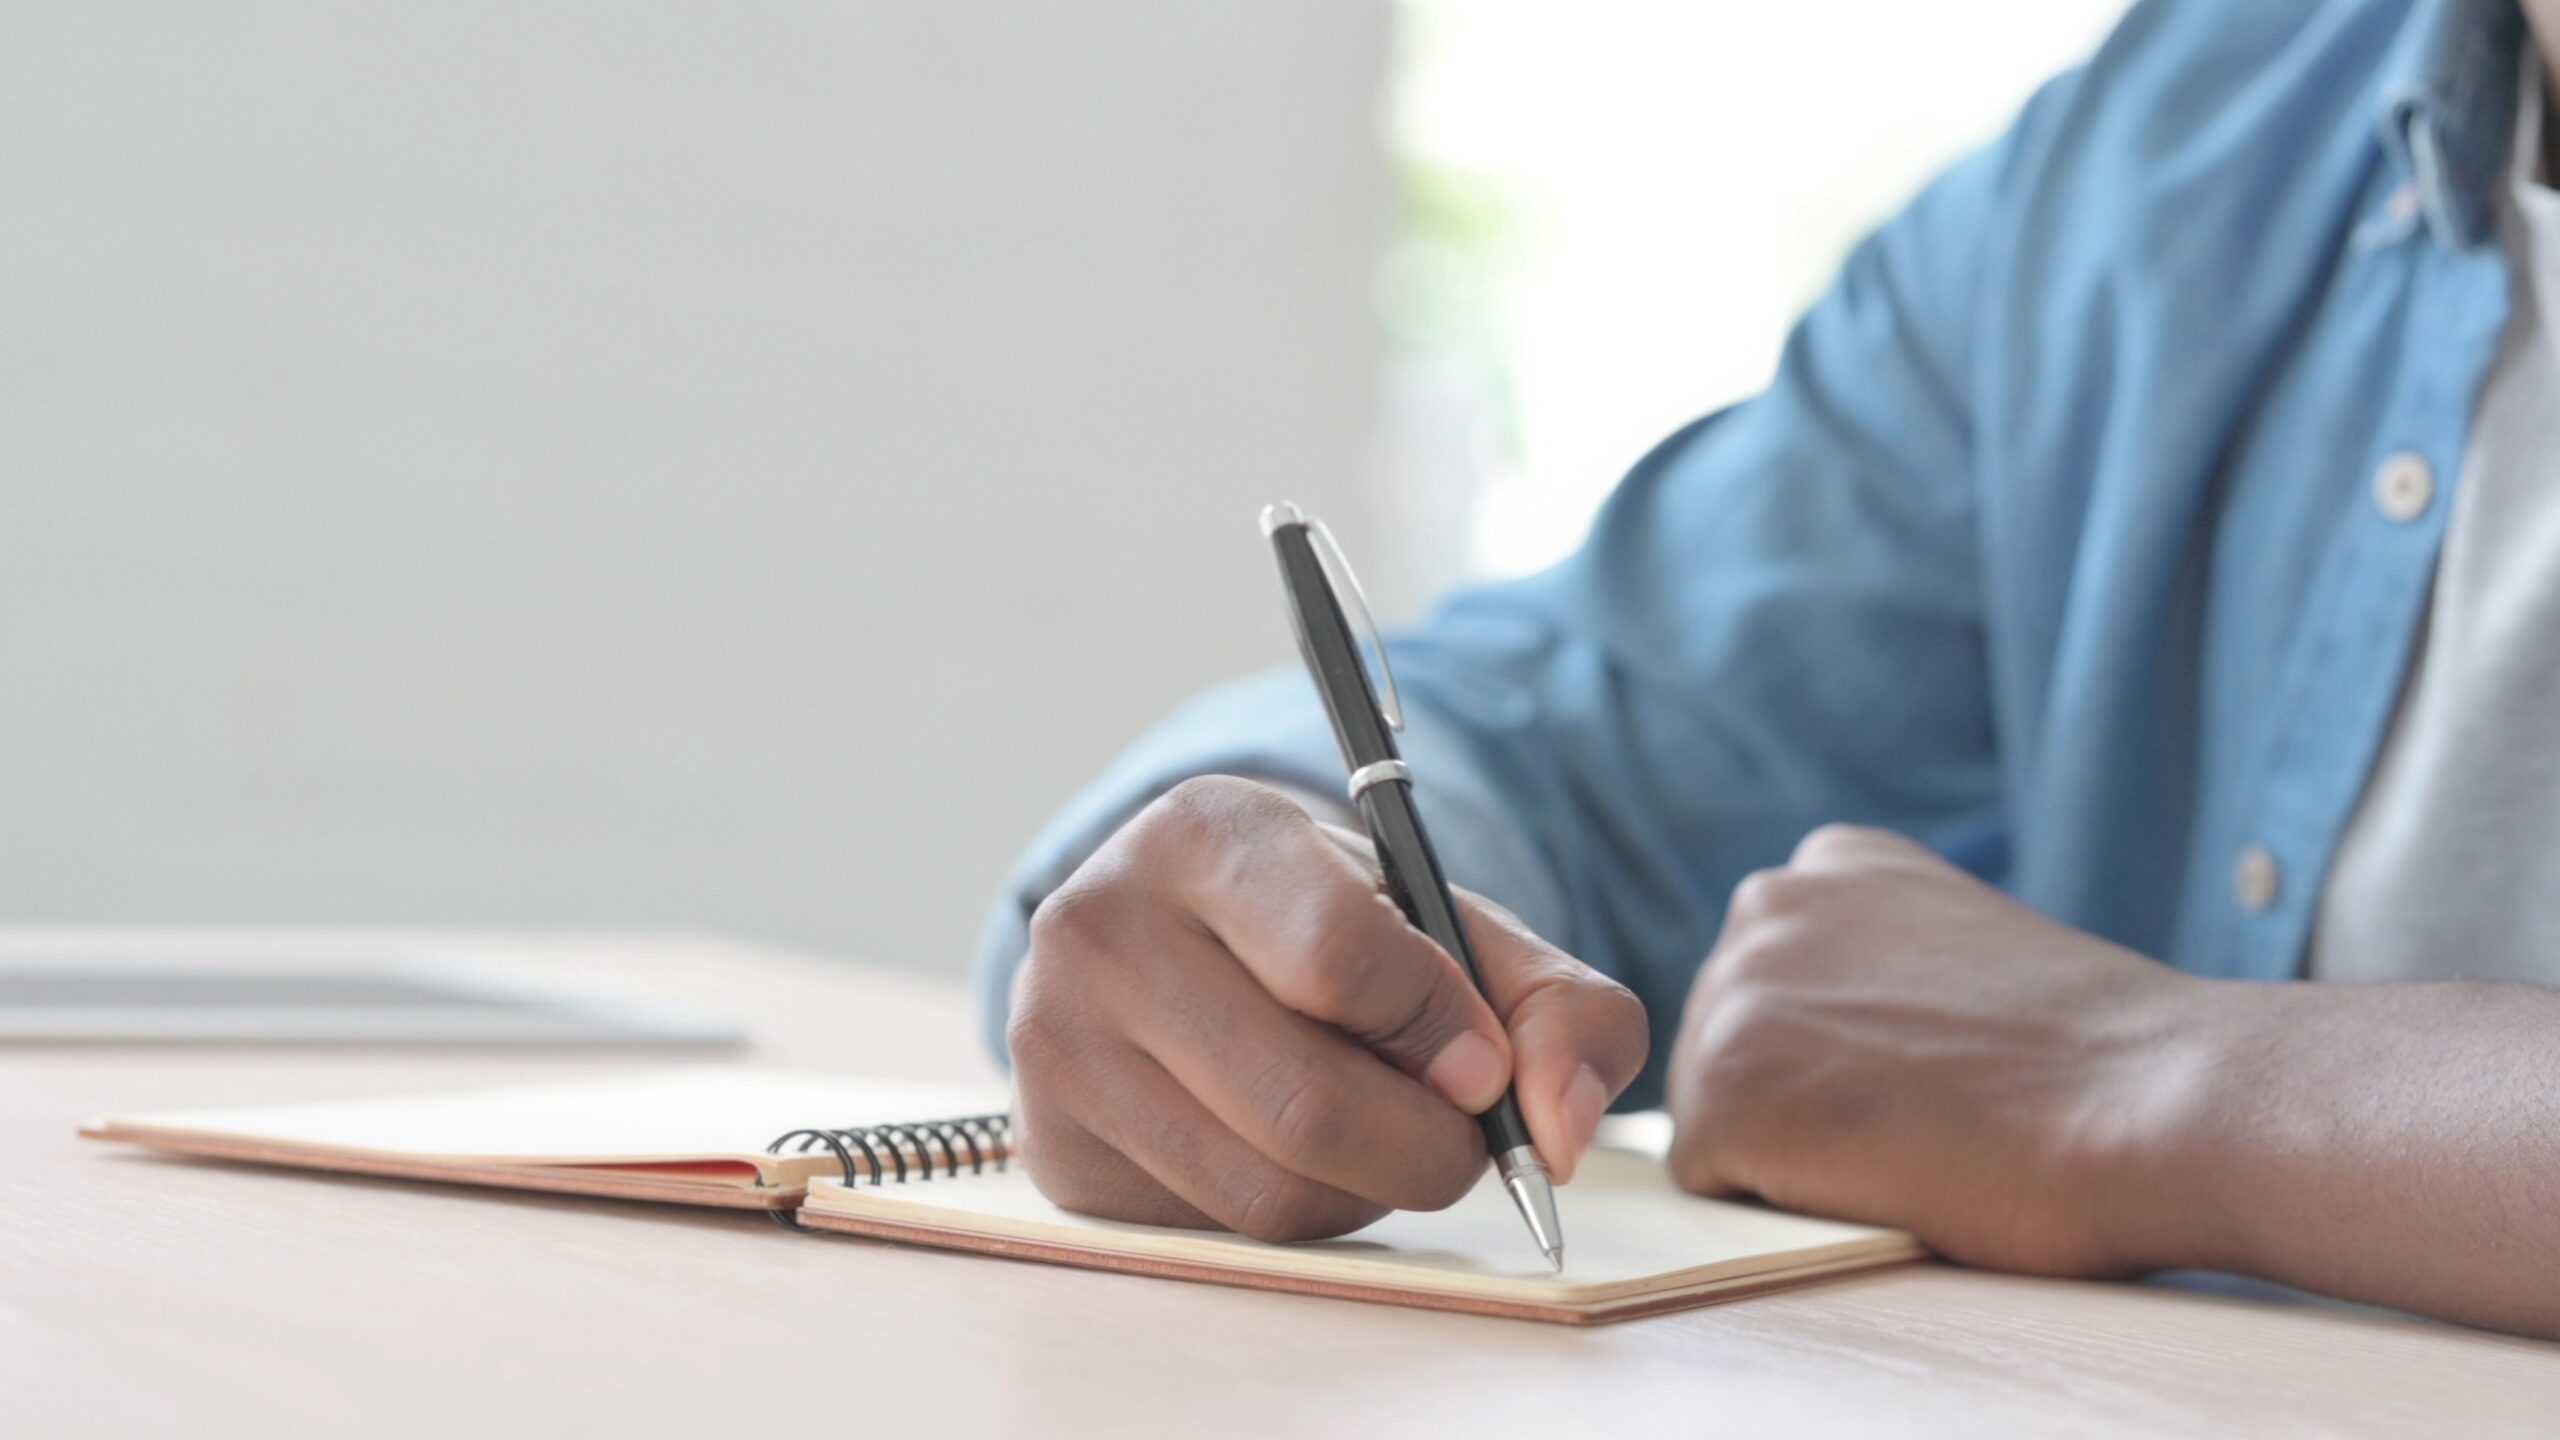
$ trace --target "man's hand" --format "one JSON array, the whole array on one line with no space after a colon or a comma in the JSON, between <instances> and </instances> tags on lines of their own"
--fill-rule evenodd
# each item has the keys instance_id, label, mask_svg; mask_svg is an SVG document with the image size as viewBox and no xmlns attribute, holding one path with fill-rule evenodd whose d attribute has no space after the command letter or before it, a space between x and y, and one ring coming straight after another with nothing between
<instances>
[{"instance_id":1,"label":"man's hand","mask_svg":"<svg viewBox=\"0 0 2560 1440\"><path fill-rule=\"evenodd\" d=\"M1885 832L1835 826L1813 832L1785 868L1757 873L1736 888L1724 930L1690 996L1669 1075L1676 1179L1700 1193L1752 1192L1784 1207L1907 1227L1939 1253L1966 1263L2047 1273L2111 1273L2141 1266L2138 1176L2166 1112L2194 1087L2199 1067L2187 1037L2197 1004L2215 988L2032 912L1910 842Z\"/></svg>"},{"instance_id":2,"label":"man's hand","mask_svg":"<svg viewBox=\"0 0 2560 1440\"><path fill-rule=\"evenodd\" d=\"M1436 1209L1457 1201L1481 1176L1487 1161L1475 1119L1512 1082L1535 1141L1558 1182L1569 1178L1608 1101L1638 1073L1650 1044L1644 1009L1629 991L1544 943L1504 911L1462 891L1457 897L1487 992L1481 997L1454 960L1408 923L1384 890L1364 839L1317 823L1279 792L1239 779L1188 781L1132 820L1039 907L1015 990L1009 1034L1024 1162L1043 1193L1067 1208L1149 1223L1224 1227L1269 1240L1347 1233L1393 1208Z\"/></svg>"}]
</instances>

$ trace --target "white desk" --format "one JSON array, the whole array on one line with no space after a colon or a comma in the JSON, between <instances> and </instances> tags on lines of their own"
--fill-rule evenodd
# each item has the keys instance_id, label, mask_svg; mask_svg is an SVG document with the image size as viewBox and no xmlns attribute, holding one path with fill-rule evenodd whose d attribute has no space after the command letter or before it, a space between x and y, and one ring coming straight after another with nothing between
<instances>
[{"instance_id":1,"label":"white desk","mask_svg":"<svg viewBox=\"0 0 2560 1440\"><path fill-rule=\"evenodd\" d=\"M0 1054L0 1431L13 1435L164 1434L180 1436L601 1434L692 1435L1379 1433L1660 1436L1718 1432L2097 1433L2540 1433L2560 1428L2560 1347L2359 1313L1917 1267L1674 1316L1586 1330L1400 1310L784 1234L757 1216L331 1177L146 1157L74 1139L81 1118L103 1111L417 1090L628 1069L646 1059L404 1051L23 1047ZM704 939L492 940L527 965L609 971L649 994L700 1000L748 1019L760 1062L960 1080L988 1077L957 986Z\"/></svg>"}]
</instances>

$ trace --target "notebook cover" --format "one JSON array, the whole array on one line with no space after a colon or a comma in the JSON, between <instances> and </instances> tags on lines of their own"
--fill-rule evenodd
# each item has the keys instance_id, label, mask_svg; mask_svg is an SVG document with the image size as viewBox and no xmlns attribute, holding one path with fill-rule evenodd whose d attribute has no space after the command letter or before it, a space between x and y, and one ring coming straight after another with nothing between
<instances>
[{"instance_id":1,"label":"notebook cover","mask_svg":"<svg viewBox=\"0 0 2560 1440\"><path fill-rule=\"evenodd\" d=\"M763 1153L764 1144L794 1127L852 1125L1001 1109L1001 1094L830 1075L731 1067L693 1067L584 1081L407 1096L105 1116L81 1127L84 1138L135 1145L160 1152L341 1173L727 1208L786 1209L798 1203L807 1176L840 1172L826 1151L777 1157Z\"/></svg>"}]
</instances>

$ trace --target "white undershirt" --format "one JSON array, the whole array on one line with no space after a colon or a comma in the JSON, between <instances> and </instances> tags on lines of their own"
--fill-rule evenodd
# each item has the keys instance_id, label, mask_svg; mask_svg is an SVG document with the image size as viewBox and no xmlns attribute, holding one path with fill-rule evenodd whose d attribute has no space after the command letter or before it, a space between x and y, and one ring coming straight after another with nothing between
<instances>
[{"instance_id":1,"label":"white undershirt","mask_svg":"<svg viewBox=\"0 0 2560 1440\"><path fill-rule=\"evenodd\" d=\"M2383 749L2322 892L2310 954L2314 978L2349 981L2497 978L2560 982L2560 194L2541 181L2543 93L2539 59L2529 54L2510 169L2499 199L2499 233L2511 261L2512 313L2478 403L2433 586L2429 616Z\"/></svg>"}]
</instances>

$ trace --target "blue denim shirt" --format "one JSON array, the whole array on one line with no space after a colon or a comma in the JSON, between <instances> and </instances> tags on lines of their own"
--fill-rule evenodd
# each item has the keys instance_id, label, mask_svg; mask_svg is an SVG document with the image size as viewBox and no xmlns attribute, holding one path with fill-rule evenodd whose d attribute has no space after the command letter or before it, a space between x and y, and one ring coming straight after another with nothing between
<instances>
[{"instance_id":1,"label":"blue denim shirt","mask_svg":"<svg viewBox=\"0 0 2560 1440\"><path fill-rule=\"evenodd\" d=\"M2507 311L2506 268L2489 209L2512 126L2523 26L2512 0L2151 0L2136 7L2088 64L2044 86L2002 139L1947 172L1851 254L1832 289L1799 321L1768 391L1673 434L1623 479L1578 553L1545 574L1461 593L1389 643L1408 708L1418 798L1454 879L1507 903L1543 934L1638 990L1655 1017L1655 1060L1625 1102L1655 1102L1679 1007L1740 875L1782 861L1809 827L1843 819L1905 831L2046 914L2198 974L2275 980L2299 974L2321 880L2377 752L2423 612L2475 398ZM1147 735L1035 842L989 924L979 973L988 1035L1000 1052L1004 1001L1031 907L1120 820L1183 776L1223 770L1334 791L1342 768L1305 676L1290 671L1208 694Z\"/></svg>"}]
</instances>

